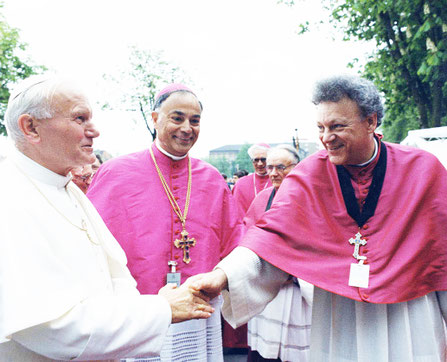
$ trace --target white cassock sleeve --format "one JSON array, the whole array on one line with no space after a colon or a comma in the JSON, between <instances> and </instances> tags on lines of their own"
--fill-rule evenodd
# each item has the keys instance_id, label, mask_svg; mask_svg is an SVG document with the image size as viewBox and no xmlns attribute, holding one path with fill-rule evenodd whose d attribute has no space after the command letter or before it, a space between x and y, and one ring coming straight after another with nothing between
<instances>
[{"instance_id":1,"label":"white cassock sleeve","mask_svg":"<svg viewBox=\"0 0 447 362\"><path fill-rule=\"evenodd\" d=\"M228 291L222 291L224 302L222 309L222 313L227 322L234 328L246 323L254 316L262 312L266 305L277 295L282 285L289 279L290 275L279 269L262 259L255 253L249 249L244 247L237 247L215 267L224 271L227 276L228 282Z\"/></svg>"},{"instance_id":2,"label":"white cassock sleeve","mask_svg":"<svg viewBox=\"0 0 447 362\"><path fill-rule=\"evenodd\" d=\"M13 334L12 339L28 349L52 359L65 360L86 360L97 359L100 355L102 359L111 359L119 356L123 357L148 356L148 351L160 351L171 317L171 311L168 303L162 296L142 295L136 294L132 296L125 295L117 296L92 297L77 305L67 313L58 319L29 328Z\"/></svg>"},{"instance_id":3,"label":"white cassock sleeve","mask_svg":"<svg viewBox=\"0 0 447 362\"><path fill-rule=\"evenodd\" d=\"M13 165L2 161L0 165L0 171L11 176L0 181L0 361L13 361L84 360L112 359L137 356L149 356L159 354L172 318L168 301L162 296L139 295L135 282L126 266L127 261L124 252L108 230L94 208L82 192L70 183L66 189L40 183L41 192ZM84 213L87 229L93 238L92 240L83 229L66 220L54 205L68 214L72 211L80 219ZM69 198L73 194L79 205Z\"/></svg>"}]
</instances>

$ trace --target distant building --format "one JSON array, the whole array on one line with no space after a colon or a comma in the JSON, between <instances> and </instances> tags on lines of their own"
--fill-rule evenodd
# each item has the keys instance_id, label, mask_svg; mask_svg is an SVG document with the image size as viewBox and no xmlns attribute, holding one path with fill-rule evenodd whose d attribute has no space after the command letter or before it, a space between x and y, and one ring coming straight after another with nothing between
<instances>
[{"instance_id":1,"label":"distant building","mask_svg":"<svg viewBox=\"0 0 447 362\"><path fill-rule=\"evenodd\" d=\"M235 145L226 145L209 151L209 157L212 158L224 158L229 161L232 161L236 159L237 155L240 151L244 144L239 144Z\"/></svg>"},{"instance_id":2,"label":"distant building","mask_svg":"<svg viewBox=\"0 0 447 362\"><path fill-rule=\"evenodd\" d=\"M227 145L217 148L213 149L209 151L209 158L212 159L220 158L224 158L229 161L235 160L237 156L244 144L237 144L235 145ZM299 140L299 153L301 160L319 150L319 145L317 142L305 140ZM288 144L293 146L292 142L284 142L282 143L267 143L272 147L282 144Z\"/></svg>"},{"instance_id":3,"label":"distant building","mask_svg":"<svg viewBox=\"0 0 447 362\"><path fill-rule=\"evenodd\" d=\"M303 159L308 156L320 150L320 142L312 141L303 139L299 141L299 154L301 159Z\"/></svg>"}]
</instances>

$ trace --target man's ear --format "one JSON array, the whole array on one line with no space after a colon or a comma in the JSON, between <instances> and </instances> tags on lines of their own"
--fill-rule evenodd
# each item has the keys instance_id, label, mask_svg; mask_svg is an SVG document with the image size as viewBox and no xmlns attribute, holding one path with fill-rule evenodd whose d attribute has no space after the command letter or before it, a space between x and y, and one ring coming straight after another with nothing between
<instances>
[{"instance_id":1,"label":"man's ear","mask_svg":"<svg viewBox=\"0 0 447 362\"><path fill-rule=\"evenodd\" d=\"M368 116L366 119L366 120L368 123L368 130L372 133L374 132L377 127L377 113L373 113L373 114Z\"/></svg>"},{"instance_id":2,"label":"man's ear","mask_svg":"<svg viewBox=\"0 0 447 362\"><path fill-rule=\"evenodd\" d=\"M155 111L154 110L151 114L152 119L154 124L154 128L157 129L157 124L159 113Z\"/></svg>"},{"instance_id":3,"label":"man's ear","mask_svg":"<svg viewBox=\"0 0 447 362\"><path fill-rule=\"evenodd\" d=\"M40 140L40 136L38 132L37 127L36 120L35 120L28 114L24 114L20 115L17 122L20 129L24 135L24 136L29 142L34 143L38 143Z\"/></svg>"}]
</instances>

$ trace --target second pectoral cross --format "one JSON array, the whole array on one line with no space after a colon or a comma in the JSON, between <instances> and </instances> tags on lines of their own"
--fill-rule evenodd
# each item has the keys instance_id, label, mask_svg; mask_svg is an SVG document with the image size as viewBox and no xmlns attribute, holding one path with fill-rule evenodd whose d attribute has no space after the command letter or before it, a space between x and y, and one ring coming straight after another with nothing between
<instances>
[{"instance_id":1,"label":"second pectoral cross","mask_svg":"<svg viewBox=\"0 0 447 362\"><path fill-rule=\"evenodd\" d=\"M181 233L181 239L177 239L174 241L174 245L178 248L182 248L183 250L183 261L187 264L189 264L191 260L190 255L190 247L191 247L195 246L196 242L197 241L193 238L189 238L188 236L188 232L184 229Z\"/></svg>"},{"instance_id":2,"label":"second pectoral cross","mask_svg":"<svg viewBox=\"0 0 447 362\"><path fill-rule=\"evenodd\" d=\"M355 258L359 261L364 260L366 260L366 256L363 256L359 255L359 250L360 246L364 246L367 243L365 239L362 239L362 234L361 236L360 232L357 232L354 238L349 239L349 243L354 245L355 246L353 256Z\"/></svg>"}]
</instances>

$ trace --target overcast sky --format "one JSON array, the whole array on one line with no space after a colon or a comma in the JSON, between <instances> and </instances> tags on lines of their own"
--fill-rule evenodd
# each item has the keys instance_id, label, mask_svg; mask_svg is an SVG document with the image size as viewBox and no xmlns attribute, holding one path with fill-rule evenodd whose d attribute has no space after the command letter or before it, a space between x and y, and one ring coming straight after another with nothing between
<instances>
[{"instance_id":1,"label":"overcast sky","mask_svg":"<svg viewBox=\"0 0 447 362\"><path fill-rule=\"evenodd\" d=\"M364 58L369 48L365 45L334 41L331 36L332 30L326 26L301 37L297 34L299 22L314 20L325 15L318 0L296 0L296 6L289 7L274 0L122 0L3 0L5 17L10 25L19 29L22 41L28 43L28 53L35 63L44 65L51 70L72 76L84 84L94 106L103 93L101 78L104 73L114 73L128 61L128 45L135 45L146 50L163 51L167 61L181 67L194 82L194 89L204 105L200 137L191 154L198 157L208 156L208 150L228 144L265 142L270 143L290 141L296 128L301 139L316 139L316 128L314 124L314 107L310 101L312 87L315 81L325 76L338 73L353 73L345 65L354 58ZM95 145L116 155L140 150L150 144L150 135L142 124L134 124L131 114L104 112L95 108L94 119L102 134Z\"/></svg>"}]
</instances>

